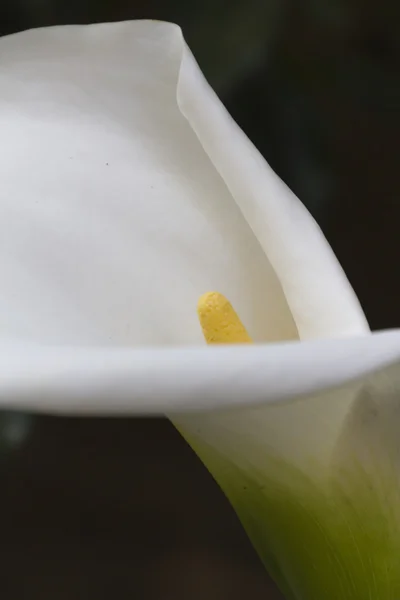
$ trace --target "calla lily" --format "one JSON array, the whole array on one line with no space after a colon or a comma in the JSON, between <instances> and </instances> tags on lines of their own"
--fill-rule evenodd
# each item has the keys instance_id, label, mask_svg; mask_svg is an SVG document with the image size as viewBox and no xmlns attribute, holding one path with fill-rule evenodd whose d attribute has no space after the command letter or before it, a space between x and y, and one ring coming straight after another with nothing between
<instances>
[{"instance_id":1,"label":"calla lily","mask_svg":"<svg viewBox=\"0 0 400 600\"><path fill-rule=\"evenodd\" d=\"M243 134L205 81L177 25L142 21L128 23L34 30L0 39L1 201L0 207L1 279L0 403L2 408L68 414L167 414L205 463L233 505L266 566L289 600L394 600L400 597L400 505L398 428L400 424L400 331L370 333L353 291L317 225ZM218 294L204 296L196 317L198 297L214 289L228 297L236 311ZM223 344L206 346L201 328L208 339Z\"/></svg>"}]
</instances>

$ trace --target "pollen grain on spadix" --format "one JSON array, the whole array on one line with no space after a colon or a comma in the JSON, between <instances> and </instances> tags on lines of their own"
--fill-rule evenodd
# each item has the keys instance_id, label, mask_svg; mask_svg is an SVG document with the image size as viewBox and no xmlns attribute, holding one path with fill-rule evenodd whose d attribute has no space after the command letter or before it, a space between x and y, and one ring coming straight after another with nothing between
<instances>
[{"instance_id":1,"label":"pollen grain on spadix","mask_svg":"<svg viewBox=\"0 0 400 600\"><path fill-rule=\"evenodd\" d=\"M244 344L253 343L245 328L230 302L223 295L218 292L208 292L199 298L197 310L199 319L205 340L209 344Z\"/></svg>"}]
</instances>

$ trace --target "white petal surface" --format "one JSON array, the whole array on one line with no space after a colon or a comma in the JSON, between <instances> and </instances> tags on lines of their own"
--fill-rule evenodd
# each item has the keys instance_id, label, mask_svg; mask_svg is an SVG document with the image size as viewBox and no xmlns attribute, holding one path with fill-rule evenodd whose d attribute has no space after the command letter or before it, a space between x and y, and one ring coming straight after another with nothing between
<instances>
[{"instance_id":1,"label":"white petal surface","mask_svg":"<svg viewBox=\"0 0 400 600\"><path fill-rule=\"evenodd\" d=\"M195 343L201 340L193 309L198 296L209 289L218 289L230 298L256 341L292 339L298 335L282 291L282 286L302 338L365 332L365 320L347 282L313 220L270 169L230 117L206 83L184 43L179 27L168 24L142 21L129 23L36 30L1 39L0 114L3 138L0 174L2 181L0 226L2 293L0 300L0 314L7 315L2 324L3 336L47 343L134 345Z\"/></svg>"},{"instance_id":2,"label":"white petal surface","mask_svg":"<svg viewBox=\"0 0 400 600\"><path fill-rule=\"evenodd\" d=\"M173 25L150 22L128 23L35 30L0 39L0 125L2 133L0 156L0 273L2 283L0 297L1 330L3 338L55 344L136 346L203 343L195 312L198 296L216 288L233 301L255 340L294 339L298 335L279 282L265 254L213 164L178 107L176 95L183 48L181 30ZM232 143L227 131L226 144Z\"/></svg>"},{"instance_id":3,"label":"white petal surface","mask_svg":"<svg viewBox=\"0 0 400 600\"><path fill-rule=\"evenodd\" d=\"M313 220L276 177L232 121L204 81L176 26L151 21L31 31L0 40L0 116L3 138L1 162L0 223L0 309L2 333L0 399L4 406L62 412L163 412L275 402L316 392L366 373L398 358L398 334L324 346L287 345L215 350L135 350L131 347L203 343L194 308L200 293L216 288L230 298L255 341L295 339L298 335L283 288L302 338L365 332L365 321L354 295Z\"/></svg>"},{"instance_id":4,"label":"white petal surface","mask_svg":"<svg viewBox=\"0 0 400 600\"><path fill-rule=\"evenodd\" d=\"M221 175L277 273L296 323L301 339L358 334L368 330L367 323L352 289L318 226L305 208L272 170L257 150L229 115L201 74L193 57L186 46L183 57L178 92L179 106L188 119L209 157Z\"/></svg>"},{"instance_id":5,"label":"white petal surface","mask_svg":"<svg viewBox=\"0 0 400 600\"><path fill-rule=\"evenodd\" d=\"M368 379L376 372L389 368L391 373L400 366L400 329L363 337L333 340L260 345L157 349L80 348L9 344L0 344L0 405L10 408L26 408L49 412L92 414L150 414L200 412L216 409L242 408L279 403L323 393L332 388L339 389L350 381ZM323 412L329 416L330 407L328 403ZM388 380L388 386L396 384Z\"/></svg>"}]
</instances>

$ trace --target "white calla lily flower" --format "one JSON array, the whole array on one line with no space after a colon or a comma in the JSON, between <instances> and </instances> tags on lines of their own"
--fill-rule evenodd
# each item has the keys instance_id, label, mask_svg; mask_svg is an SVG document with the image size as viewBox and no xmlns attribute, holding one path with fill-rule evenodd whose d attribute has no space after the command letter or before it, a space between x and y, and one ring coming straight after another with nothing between
<instances>
[{"instance_id":1,"label":"white calla lily flower","mask_svg":"<svg viewBox=\"0 0 400 600\"><path fill-rule=\"evenodd\" d=\"M142 21L128 23L54 28L26 32L0 39L0 115L2 138L0 169L0 269L1 277L0 404L2 408L68 414L168 414L220 484L236 510L264 562L289 600L397 600L400 596L400 503L398 430L400 423L400 331L371 334L353 291L315 222L239 129L205 81L177 26L165 23ZM206 339L212 322L217 343L254 340L254 344L206 346L196 314L197 299L209 290L220 290L232 303L247 329L218 294L210 315L199 314Z\"/></svg>"}]
</instances>

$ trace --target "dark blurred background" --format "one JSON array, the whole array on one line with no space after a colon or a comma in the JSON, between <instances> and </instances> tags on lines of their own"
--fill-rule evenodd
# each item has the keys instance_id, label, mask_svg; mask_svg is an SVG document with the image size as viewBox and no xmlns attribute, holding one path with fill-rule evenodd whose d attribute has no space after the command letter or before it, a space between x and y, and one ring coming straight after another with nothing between
<instances>
[{"instance_id":1,"label":"dark blurred background","mask_svg":"<svg viewBox=\"0 0 400 600\"><path fill-rule=\"evenodd\" d=\"M147 0L16 0L0 5L0 34L46 25L149 18L178 22L206 75L231 112L277 172L301 198L323 228L358 295L373 329L400 326L399 222L400 177L398 143L400 131L400 3L396 0ZM84 599L217 600L249 598L263 600L280 598L256 557L227 502L200 463L166 420L79 420L3 415L0 422L1 591L5 599L76 600Z\"/></svg>"}]
</instances>

